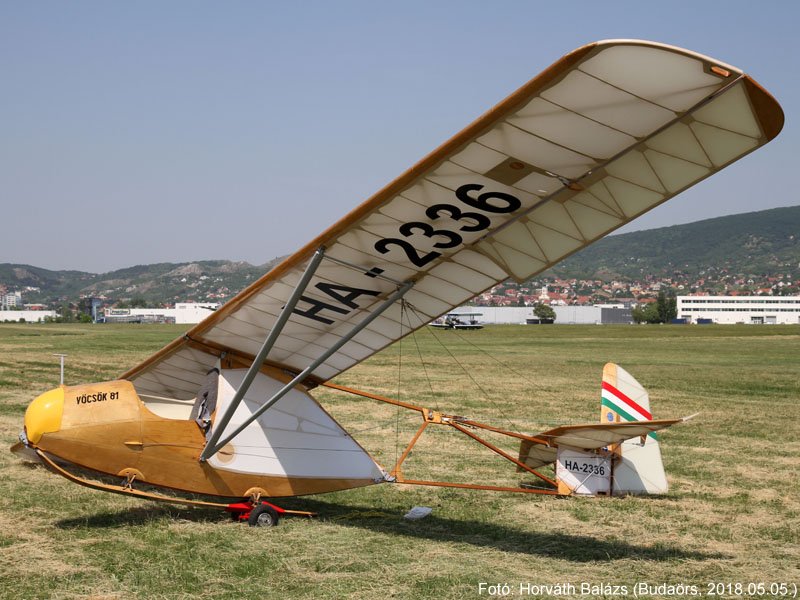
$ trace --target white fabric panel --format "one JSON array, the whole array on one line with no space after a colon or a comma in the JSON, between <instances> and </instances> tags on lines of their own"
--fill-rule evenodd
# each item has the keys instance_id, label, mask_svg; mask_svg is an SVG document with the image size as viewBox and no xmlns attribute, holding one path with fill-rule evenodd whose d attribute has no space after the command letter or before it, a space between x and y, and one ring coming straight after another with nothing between
<instances>
[{"instance_id":1,"label":"white fabric panel","mask_svg":"<svg viewBox=\"0 0 800 600\"><path fill-rule=\"evenodd\" d=\"M527 194L520 190L462 168L449 162L426 178L429 182L450 190L454 190L466 183L473 183L482 185L485 189L480 192L499 192L513 195L521 201L523 210L540 203L540 198L531 194ZM486 216L490 217L495 226L509 220L509 215L487 212ZM441 197L441 202L454 203L454 195L451 191L448 195ZM534 137L522 132L517 132L521 136L532 139ZM471 208L460 204L465 211ZM493 204L501 204L493 200ZM470 196L477 196L475 192Z\"/></svg>"},{"instance_id":2,"label":"white fabric panel","mask_svg":"<svg viewBox=\"0 0 800 600\"><path fill-rule=\"evenodd\" d=\"M758 140L739 134L697 122L690 126L716 167L720 167L748 152L758 145Z\"/></svg>"},{"instance_id":3,"label":"white fabric panel","mask_svg":"<svg viewBox=\"0 0 800 600\"><path fill-rule=\"evenodd\" d=\"M451 161L471 171L479 173L485 173L508 158L508 156L479 143L473 142L467 146L464 150L452 157Z\"/></svg>"},{"instance_id":4,"label":"white fabric panel","mask_svg":"<svg viewBox=\"0 0 800 600\"><path fill-rule=\"evenodd\" d=\"M547 257L555 257L564 256L568 254L582 246L584 242L549 228L542 226L532 221L526 224L535 238L538 245Z\"/></svg>"},{"instance_id":5,"label":"white fabric panel","mask_svg":"<svg viewBox=\"0 0 800 600\"><path fill-rule=\"evenodd\" d=\"M457 306L465 298L471 298L476 294L454 284L448 284L443 280L431 277L426 277L419 282L413 289L417 292L421 292L440 299L450 306Z\"/></svg>"},{"instance_id":6,"label":"white fabric panel","mask_svg":"<svg viewBox=\"0 0 800 600\"><path fill-rule=\"evenodd\" d=\"M521 454L521 459L528 467L535 469L552 463L556 461L558 449L536 444L527 445L527 454Z\"/></svg>"},{"instance_id":7,"label":"white fabric panel","mask_svg":"<svg viewBox=\"0 0 800 600\"><path fill-rule=\"evenodd\" d=\"M501 269L497 264L488 259L482 254L468 250L465 250L454 256L453 260L459 264L464 266L478 273L484 274L495 281L502 281L508 278L509 274Z\"/></svg>"},{"instance_id":8,"label":"white fabric panel","mask_svg":"<svg viewBox=\"0 0 800 600\"><path fill-rule=\"evenodd\" d=\"M704 72L703 63L694 58L659 48L653 48L638 46L618 46L598 54L582 64L580 69L616 87L626 90L639 97L650 100L674 111L682 111L705 98L723 83L722 78L712 74ZM691 90L695 94L687 94Z\"/></svg>"},{"instance_id":9,"label":"white fabric panel","mask_svg":"<svg viewBox=\"0 0 800 600\"><path fill-rule=\"evenodd\" d=\"M547 263L547 259L542 256L540 247L530 244L527 248L532 252L536 252L539 257L535 257L531 254L525 253L511 246L492 240L484 240L478 246L483 250L489 250L497 256L499 262L504 265L509 272L515 275L533 269L537 272L543 269ZM527 229L521 237L523 239L532 239ZM520 228L524 228L523 224Z\"/></svg>"},{"instance_id":10,"label":"white fabric panel","mask_svg":"<svg viewBox=\"0 0 800 600\"><path fill-rule=\"evenodd\" d=\"M454 306L437 298L412 288L405 296L406 301L413 306L416 311L428 316L430 316L431 320L435 317L448 311Z\"/></svg>"},{"instance_id":11,"label":"white fabric panel","mask_svg":"<svg viewBox=\"0 0 800 600\"><path fill-rule=\"evenodd\" d=\"M340 242L341 238L326 251L326 255L330 257L345 261L351 264L361 265L366 270L376 266L385 266L386 259L382 256L375 257L374 253L369 253L351 248ZM402 281L412 277L416 272L416 270L396 264L392 266L392 276L397 280Z\"/></svg>"},{"instance_id":12,"label":"white fabric panel","mask_svg":"<svg viewBox=\"0 0 800 600\"><path fill-rule=\"evenodd\" d=\"M141 381L141 391L149 391L153 392L162 389L166 391L165 396L182 400L187 400L195 396L202 385L201 381L192 381L188 379L189 373L171 368L167 364L158 369L155 369L143 375L137 382L137 390Z\"/></svg>"},{"instance_id":13,"label":"white fabric panel","mask_svg":"<svg viewBox=\"0 0 800 600\"><path fill-rule=\"evenodd\" d=\"M459 286L471 292L471 296L475 296L488 287L492 286L496 280L472 269L463 266L454 262L447 262L431 269L431 275L437 277L447 283Z\"/></svg>"},{"instance_id":14,"label":"white fabric panel","mask_svg":"<svg viewBox=\"0 0 800 600\"><path fill-rule=\"evenodd\" d=\"M637 215L661 202L664 199L663 195L623 180L612 177L608 177L603 182L606 188L611 194L615 201L629 218Z\"/></svg>"},{"instance_id":15,"label":"white fabric panel","mask_svg":"<svg viewBox=\"0 0 800 600\"><path fill-rule=\"evenodd\" d=\"M743 84L739 83L723 94L713 102L697 110L692 116L696 120L717 127L754 138L759 138L762 134L761 129L753 115L750 103L746 95Z\"/></svg>"},{"instance_id":16,"label":"white fabric panel","mask_svg":"<svg viewBox=\"0 0 800 600\"><path fill-rule=\"evenodd\" d=\"M380 209L380 213L388 216L401 223L410 222L416 220L421 213L424 213L426 207L405 197L399 196L391 201L388 205Z\"/></svg>"},{"instance_id":17,"label":"white fabric panel","mask_svg":"<svg viewBox=\"0 0 800 600\"><path fill-rule=\"evenodd\" d=\"M515 187L532 194L539 196L545 196L554 193L563 187L562 183L558 178L534 172L515 183Z\"/></svg>"},{"instance_id":18,"label":"white fabric panel","mask_svg":"<svg viewBox=\"0 0 800 600\"><path fill-rule=\"evenodd\" d=\"M566 210L562 203L552 202L537 207L529 213L528 219L536 223L557 231L578 240L582 240L583 237Z\"/></svg>"},{"instance_id":19,"label":"white fabric panel","mask_svg":"<svg viewBox=\"0 0 800 600\"><path fill-rule=\"evenodd\" d=\"M633 215L625 211L619 204L611 193L607 185L606 184L609 178L605 178L586 189L586 192L597 198L609 207L610 211L613 213L622 215L629 219Z\"/></svg>"},{"instance_id":20,"label":"white fabric panel","mask_svg":"<svg viewBox=\"0 0 800 600\"><path fill-rule=\"evenodd\" d=\"M185 345L163 360L159 362L149 371L135 381L135 388L138 393L147 393L184 400L193 399L204 382L207 371L216 365L216 357Z\"/></svg>"},{"instance_id":21,"label":"white fabric panel","mask_svg":"<svg viewBox=\"0 0 800 600\"><path fill-rule=\"evenodd\" d=\"M422 207L430 206L442 203L452 203L454 195L453 190L464 180L460 178L455 186L448 185L441 178L452 177L454 171L456 176L469 177L475 173L454 163L449 163L451 168L443 173L432 173L425 179L423 179L403 192L403 196L416 202Z\"/></svg>"},{"instance_id":22,"label":"white fabric panel","mask_svg":"<svg viewBox=\"0 0 800 600\"><path fill-rule=\"evenodd\" d=\"M638 138L647 135L675 118L674 112L650 103L645 102L633 95L584 73L576 71L571 73L560 83L542 94L543 98L588 118Z\"/></svg>"},{"instance_id":23,"label":"white fabric panel","mask_svg":"<svg viewBox=\"0 0 800 600\"><path fill-rule=\"evenodd\" d=\"M502 247L524 249L525 254L531 257L543 261L547 261L546 257L536 243L530 231L524 223L518 222L507 227L493 237L493 241L498 243L497 247L499 252L503 254Z\"/></svg>"},{"instance_id":24,"label":"white fabric panel","mask_svg":"<svg viewBox=\"0 0 800 600\"><path fill-rule=\"evenodd\" d=\"M381 238L397 237L398 227L403 224L403 221L398 220L380 212L376 212L366 218L359 224L359 228L364 230ZM418 215L415 215L410 218L417 220Z\"/></svg>"},{"instance_id":25,"label":"white fabric panel","mask_svg":"<svg viewBox=\"0 0 800 600\"><path fill-rule=\"evenodd\" d=\"M590 240L622 224L624 220L586 206L577 201L573 198L565 202L565 207L581 232L586 240Z\"/></svg>"},{"instance_id":26,"label":"white fabric panel","mask_svg":"<svg viewBox=\"0 0 800 600\"><path fill-rule=\"evenodd\" d=\"M575 195L567 201L563 202L566 207L569 203L576 203L610 216L616 219L624 219L624 214L615 207L617 206L611 206L587 191L583 191Z\"/></svg>"},{"instance_id":27,"label":"white fabric panel","mask_svg":"<svg viewBox=\"0 0 800 600\"><path fill-rule=\"evenodd\" d=\"M256 475L342 479L383 479L383 471L359 445L307 394L295 388L266 411L231 442L234 454L215 454L208 463L216 469ZM282 387L281 383L259 372L222 435L231 433ZM227 409L246 372L242 369L222 370L219 385L217 410L220 415Z\"/></svg>"},{"instance_id":28,"label":"white fabric panel","mask_svg":"<svg viewBox=\"0 0 800 600\"><path fill-rule=\"evenodd\" d=\"M652 150L646 150L644 155L649 163L653 168L662 182L669 192L676 192L693 182L698 180L707 175L710 171L707 167L701 166L691 162Z\"/></svg>"},{"instance_id":29,"label":"white fabric panel","mask_svg":"<svg viewBox=\"0 0 800 600\"><path fill-rule=\"evenodd\" d=\"M547 139L581 154L598 159L607 159L635 143L635 138L560 107L541 98L536 98L509 120L509 123L545 139Z\"/></svg>"},{"instance_id":30,"label":"white fabric panel","mask_svg":"<svg viewBox=\"0 0 800 600\"><path fill-rule=\"evenodd\" d=\"M537 165L546 170L567 177L578 177L584 173L596 163L593 159L521 130L510 125L501 125L478 139L483 144L496 149L507 149L509 154L531 164Z\"/></svg>"},{"instance_id":31,"label":"white fabric panel","mask_svg":"<svg viewBox=\"0 0 800 600\"><path fill-rule=\"evenodd\" d=\"M360 332L354 339L355 342L362 345L371 354L394 341L394 336L390 336L376 330L372 327L368 327Z\"/></svg>"},{"instance_id":32,"label":"white fabric panel","mask_svg":"<svg viewBox=\"0 0 800 600\"><path fill-rule=\"evenodd\" d=\"M670 128L648 140L646 145L650 148L665 154L682 158L700 165L711 167L712 163L689 126L683 123L677 123Z\"/></svg>"},{"instance_id":33,"label":"white fabric panel","mask_svg":"<svg viewBox=\"0 0 800 600\"><path fill-rule=\"evenodd\" d=\"M664 192L665 188L650 164L641 152L635 151L628 153L610 164L606 168L606 172L610 175L630 182L657 192Z\"/></svg>"}]
</instances>

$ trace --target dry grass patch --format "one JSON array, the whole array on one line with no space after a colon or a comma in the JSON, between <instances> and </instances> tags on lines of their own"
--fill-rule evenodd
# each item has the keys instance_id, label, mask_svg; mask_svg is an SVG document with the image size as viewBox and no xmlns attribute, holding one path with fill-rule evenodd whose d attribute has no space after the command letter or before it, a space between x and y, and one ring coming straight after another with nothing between
<instances>
[{"instance_id":1,"label":"dry grass patch","mask_svg":"<svg viewBox=\"0 0 800 600\"><path fill-rule=\"evenodd\" d=\"M657 418L702 413L695 421L664 433L662 449L672 491L662 498L564 499L410 486L380 486L282 502L286 507L319 511L317 520L285 519L277 529L262 532L234 523L217 511L166 507L87 490L24 464L5 451L0 454L0 598L32 598L477 598L479 582L532 583L588 582L632 585L638 581L703 584L708 581L800 582L797 533L800 528L800 450L797 400L800 396L800 327L522 327L508 326L461 334L421 332L342 375L336 382L411 402L530 433L562 423L590 422L598 419L600 373L606 360L620 363L648 388ZM58 364L52 352L68 353L67 383L112 379L184 331L177 326L4 325L0 329L0 435L6 448L16 439L28 401L58 382ZM521 479L511 464L500 461L473 442L442 427L429 427L406 466L406 476L516 485ZM312 393L385 467L390 467L421 421L415 413L319 388ZM413 505L431 506L433 515L413 524L401 518Z\"/></svg>"}]
</instances>

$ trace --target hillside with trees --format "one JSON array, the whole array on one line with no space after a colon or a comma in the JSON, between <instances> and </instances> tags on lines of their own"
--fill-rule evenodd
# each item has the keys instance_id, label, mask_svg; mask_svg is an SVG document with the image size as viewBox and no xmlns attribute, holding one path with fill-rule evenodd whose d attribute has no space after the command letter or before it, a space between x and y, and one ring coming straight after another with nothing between
<instances>
[{"instance_id":1,"label":"hillside with trees","mask_svg":"<svg viewBox=\"0 0 800 600\"><path fill-rule=\"evenodd\" d=\"M497 298L513 297L515 305L528 302L523 297L536 299L534 290L547 287L578 303L604 302L620 298L638 298L642 292L655 298L660 288L676 293L800 293L800 205L709 219L687 224L610 236L581 251L522 286L509 282L498 286L488 295ZM54 271L23 264L0 264L0 293L22 291L25 304L40 303L51 308L77 303L84 297L101 297L108 305L157 307L182 302L224 302L264 274L283 258L276 258L260 266L224 260L139 265L101 274L71 270ZM491 299L484 304L498 304Z\"/></svg>"}]
</instances>

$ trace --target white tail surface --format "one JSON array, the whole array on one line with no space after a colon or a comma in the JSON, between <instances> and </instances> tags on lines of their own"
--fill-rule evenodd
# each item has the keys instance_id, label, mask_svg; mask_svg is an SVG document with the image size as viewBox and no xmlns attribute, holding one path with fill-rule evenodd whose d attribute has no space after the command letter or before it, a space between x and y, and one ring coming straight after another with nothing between
<instances>
[{"instance_id":1,"label":"white tail surface","mask_svg":"<svg viewBox=\"0 0 800 600\"><path fill-rule=\"evenodd\" d=\"M610 448L619 455L619 459L614 461L612 477L612 495L637 494L664 494L669 490L662 461L657 434L652 432L643 439L634 438ZM606 423L652 420L648 393L633 376L616 364L607 363L603 370L601 401L601 422Z\"/></svg>"}]
</instances>

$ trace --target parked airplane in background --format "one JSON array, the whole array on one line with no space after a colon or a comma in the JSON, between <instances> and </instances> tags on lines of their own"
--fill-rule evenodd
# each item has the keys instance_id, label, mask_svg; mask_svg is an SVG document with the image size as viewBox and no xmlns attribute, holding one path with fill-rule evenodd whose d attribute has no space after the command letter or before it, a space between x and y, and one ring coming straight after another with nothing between
<instances>
[{"instance_id":1,"label":"parked airplane in background","mask_svg":"<svg viewBox=\"0 0 800 600\"><path fill-rule=\"evenodd\" d=\"M430 324L433 328L444 329L471 330L483 329L483 324L478 319L483 313L471 312L452 312L433 320Z\"/></svg>"},{"instance_id":2,"label":"parked airplane in background","mask_svg":"<svg viewBox=\"0 0 800 600\"><path fill-rule=\"evenodd\" d=\"M603 377L601 422L527 435L334 384L332 378L509 277L523 282L772 140L783 127L783 114L775 99L740 69L683 49L647 41L617 40L588 44L561 58L185 334L114 381L56 388L37 397L26 410L24 430L13 450L28 452L60 475L93 488L158 500L223 507L256 525L274 525L281 510L263 499L319 493L390 482L553 494L662 492L667 489L654 432L683 420L652 420L645 390L621 368L607 364ZM542 488L510 487L407 479L400 467L428 425L450 426L539 480ZM315 386L328 386L419 412L421 425L393 468L386 471L310 395ZM236 500L233 504L204 502L136 489L138 484ZM510 455L475 432L487 431L520 439L519 455ZM86 477L81 470L124 479L119 486ZM554 479L536 470L556 462Z\"/></svg>"}]
</instances>

